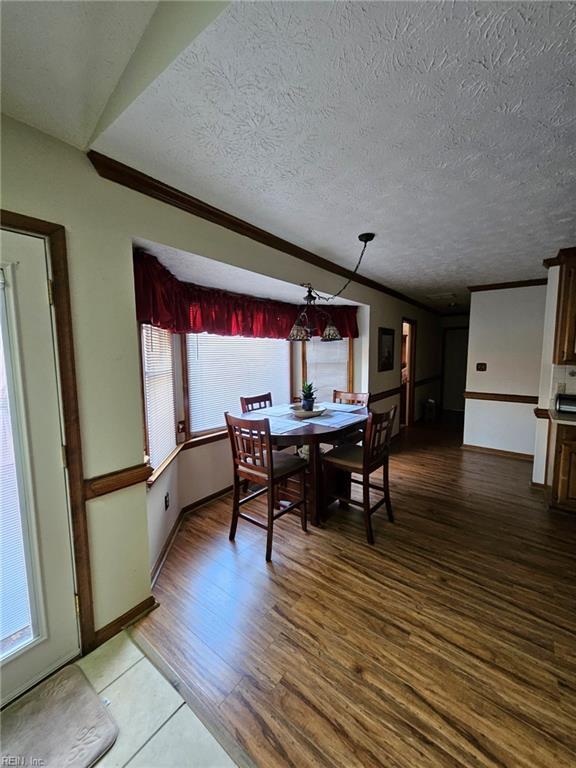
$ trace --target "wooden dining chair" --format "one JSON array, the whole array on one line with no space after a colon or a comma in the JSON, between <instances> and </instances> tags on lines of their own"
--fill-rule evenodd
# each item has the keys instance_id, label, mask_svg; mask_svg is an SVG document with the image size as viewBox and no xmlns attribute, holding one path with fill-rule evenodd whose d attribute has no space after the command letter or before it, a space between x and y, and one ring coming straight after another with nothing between
<instances>
[{"instance_id":1,"label":"wooden dining chair","mask_svg":"<svg viewBox=\"0 0 576 768\"><path fill-rule=\"evenodd\" d=\"M258 410L272 406L272 396L270 392L263 394L250 397L240 397L241 409L243 414L256 410Z\"/></svg>"},{"instance_id":2,"label":"wooden dining chair","mask_svg":"<svg viewBox=\"0 0 576 768\"><path fill-rule=\"evenodd\" d=\"M366 407L369 405L370 393L356 393L337 390L333 390L333 394L332 403L338 403L356 405Z\"/></svg>"},{"instance_id":3,"label":"wooden dining chair","mask_svg":"<svg viewBox=\"0 0 576 768\"><path fill-rule=\"evenodd\" d=\"M226 413L225 417L231 445L234 467L232 518L229 537L233 542L236 534L238 519L242 518L267 531L266 562L271 560L274 521L297 508L299 509L302 530L307 531L306 492L305 472L307 465L306 459L273 451L268 419L255 420L238 418ZM264 494L267 494L267 522L265 523L240 511L242 506ZM244 498L239 497L246 481L261 487ZM294 491L286 481L299 478L298 491ZM283 506L281 496L290 503Z\"/></svg>"},{"instance_id":4,"label":"wooden dining chair","mask_svg":"<svg viewBox=\"0 0 576 768\"><path fill-rule=\"evenodd\" d=\"M325 498L336 498L346 503L361 507L363 510L368 543L374 544L371 516L385 503L389 521L394 522L389 486L389 451L397 408L394 406L390 411L383 413L370 413L366 427L363 445L343 445L335 448L322 456L325 486ZM362 502L345 496L337 495L331 487L336 471L347 474L349 482L361 485L363 489ZM371 475L381 467L383 471L383 486L370 482ZM382 491L383 496L374 506L370 505L370 489ZM363 476L361 480L355 479L354 474Z\"/></svg>"},{"instance_id":5,"label":"wooden dining chair","mask_svg":"<svg viewBox=\"0 0 576 768\"><path fill-rule=\"evenodd\" d=\"M356 393L337 390L333 390L333 395L332 402L359 406L368 407L370 399L370 393ZM330 443L333 447L337 447L341 445L354 444L360 443L364 438L364 428L353 431L354 432Z\"/></svg>"}]
</instances>

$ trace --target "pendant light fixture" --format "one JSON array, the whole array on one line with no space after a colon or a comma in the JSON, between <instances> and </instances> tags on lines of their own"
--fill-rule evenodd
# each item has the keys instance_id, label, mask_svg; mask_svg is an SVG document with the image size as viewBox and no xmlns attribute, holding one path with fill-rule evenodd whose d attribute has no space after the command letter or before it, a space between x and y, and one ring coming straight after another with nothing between
<instances>
[{"instance_id":1,"label":"pendant light fixture","mask_svg":"<svg viewBox=\"0 0 576 768\"><path fill-rule=\"evenodd\" d=\"M326 318L326 324L320 340L324 342L339 341L342 337L329 313L316 305L317 300L330 301L339 296L348 286L358 271L368 243L374 239L375 233L362 233L357 237L363 244L360 256L351 276L337 293L331 296L324 296L318 293L310 283L300 284L308 290L303 299L304 305L297 318L287 338L290 341L309 341L314 334L315 328L308 313L312 309Z\"/></svg>"}]
</instances>

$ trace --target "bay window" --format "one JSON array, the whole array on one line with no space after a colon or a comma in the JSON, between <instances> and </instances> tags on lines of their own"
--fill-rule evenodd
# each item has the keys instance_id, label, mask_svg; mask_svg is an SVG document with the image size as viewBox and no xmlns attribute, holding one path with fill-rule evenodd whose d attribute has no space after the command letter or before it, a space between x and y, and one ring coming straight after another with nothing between
<instances>
[{"instance_id":1,"label":"bay window","mask_svg":"<svg viewBox=\"0 0 576 768\"><path fill-rule=\"evenodd\" d=\"M194 434L224 426L224 411L239 413L240 397L272 392L273 403L286 403L290 401L290 343L283 339L251 338L200 333L186 335L186 352L190 432Z\"/></svg>"},{"instance_id":2,"label":"bay window","mask_svg":"<svg viewBox=\"0 0 576 768\"><path fill-rule=\"evenodd\" d=\"M176 447L176 419L174 393L174 357L172 332L148 325L141 325L141 331L144 403L146 427L146 449L153 469L157 469Z\"/></svg>"}]
</instances>

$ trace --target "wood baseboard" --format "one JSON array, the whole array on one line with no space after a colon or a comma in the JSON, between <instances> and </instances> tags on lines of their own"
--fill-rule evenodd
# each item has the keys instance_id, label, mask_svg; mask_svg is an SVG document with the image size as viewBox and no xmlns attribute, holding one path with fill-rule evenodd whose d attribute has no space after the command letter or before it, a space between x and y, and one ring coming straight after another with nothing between
<instances>
[{"instance_id":1,"label":"wood baseboard","mask_svg":"<svg viewBox=\"0 0 576 768\"><path fill-rule=\"evenodd\" d=\"M95 647L99 646L148 613L160 605L152 595L108 624L101 628L96 630L95 635Z\"/></svg>"},{"instance_id":2,"label":"wood baseboard","mask_svg":"<svg viewBox=\"0 0 576 768\"><path fill-rule=\"evenodd\" d=\"M181 513L182 516L187 514L222 496L223 496L232 491L232 484L223 489L200 499L182 508Z\"/></svg>"},{"instance_id":3,"label":"wood baseboard","mask_svg":"<svg viewBox=\"0 0 576 768\"><path fill-rule=\"evenodd\" d=\"M155 562L151 572L151 582L153 587L157 579L158 575L171 548L174 540L181 524L185 513L184 509L181 509L173 525L158 557Z\"/></svg>"},{"instance_id":4,"label":"wood baseboard","mask_svg":"<svg viewBox=\"0 0 576 768\"><path fill-rule=\"evenodd\" d=\"M530 485L531 487L537 489L546 491L550 487L543 483L539 483L532 481L531 480Z\"/></svg>"},{"instance_id":5,"label":"wood baseboard","mask_svg":"<svg viewBox=\"0 0 576 768\"><path fill-rule=\"evenodd\" d=\"M480 446L466 444L462 444L461 449L472 452L487 454L500 457L532 462L535 457L531 454L503 450Z\"/></svg>"}]
</instances>

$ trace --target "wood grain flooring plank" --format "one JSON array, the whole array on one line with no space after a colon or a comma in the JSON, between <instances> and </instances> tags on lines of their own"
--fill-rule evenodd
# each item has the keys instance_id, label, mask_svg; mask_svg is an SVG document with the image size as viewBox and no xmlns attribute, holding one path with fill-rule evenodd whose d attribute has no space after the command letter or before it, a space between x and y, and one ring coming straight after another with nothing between
<instances>
[{"instance_id":1,"label":"wood grain flooring plank","mask_svg":"<svg viewBox=\"0 0 576 768\"><path fill-rule=\"evenodd\" d=\"M405 431L391 458L391 491L397 522L391 525L384 514L374 516L376 546L367 546L361 513L333 506L322 526L303 534L296 518L282 518L275 526L273 561L264 562L265 534L241 520L235 543L229 543L230 497L220 498L186 516L156 583L155 594L161 605L133 628L178 672L185 684L218 711L229 732L261 768L575 768L576 755L576 516L548 511L543 493L530 487L530 465L517 460L461 451L458 429L424 426ZM262 500L253 503L255 516L266 514Z\"/></svg>"}]
</instances>

